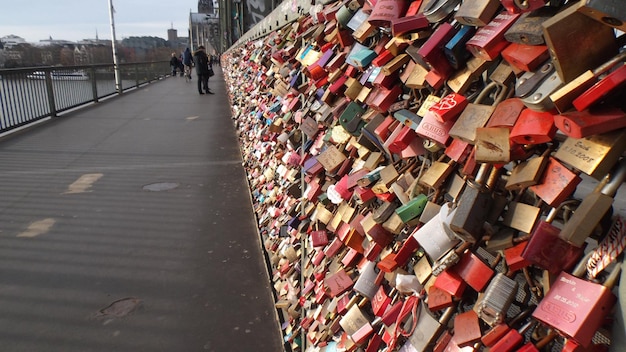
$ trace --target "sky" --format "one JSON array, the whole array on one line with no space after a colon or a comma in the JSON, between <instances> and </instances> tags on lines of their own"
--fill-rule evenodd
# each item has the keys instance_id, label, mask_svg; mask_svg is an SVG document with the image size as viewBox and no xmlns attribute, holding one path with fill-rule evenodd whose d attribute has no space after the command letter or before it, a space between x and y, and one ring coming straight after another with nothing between
<instances>
[{"instance_id":1,"label":"sky","mask_svg":"<svg viewBox=\"0 0 626 352\"><path fill-rule=\"evenodd\" d=\"M3 0L0 12L0 37L12 34L23 38L31 44L50 37L56 40L65 40L76 41L84 39L94 39L97 31L99 39L111 39L111 25L109 11L109 0L21 0L15 1ZM114 15L115 33L117 41L132 36L153 36L167 39L167 30L171 28L177 29L179 37L186 37L188 33L189 13L198 11L198 0L177 0L173 1L159 0L112 0L115 11Z\"/></svg>"}]
</instances>

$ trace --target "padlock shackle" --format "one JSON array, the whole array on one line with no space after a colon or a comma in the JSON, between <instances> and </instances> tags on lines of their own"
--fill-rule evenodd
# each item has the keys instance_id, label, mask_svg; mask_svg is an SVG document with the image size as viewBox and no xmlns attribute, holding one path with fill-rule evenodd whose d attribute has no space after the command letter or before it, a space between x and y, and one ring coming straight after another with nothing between
<instances>
[{"instance_id":1,"label":"padlock shackle","mask_svg":"<svg viewBox=\"0 0 626 352\"><path fill-rule=\"evenodd\" d=\"M612 197L615 195L622 184L626 179L626 157L620 161L618 165L611 174L610 179L606 185L602 188L601 193Z\"/></svg>"},{"instance_id":2,"label":"padlock shackle","mask_svg":"<svg viewBox=\"0 0 626 352\"><path fill-rule=\"evenodd\" d=\"M581 278L582 278L586 271L587 271L587 267L586 265L593 253L593 251L591 251L584 255L584 256L573 270L571 274L576 277Z\"/></svg>"},{"instance_id":3,"label":"padlock shackle","mask_svg":"<svg viewBox=\"0 0 626 352\"><path fill-rule=\"evenodd\" d=\"M603 64L592 71L593 75L596 77L606 72L617 65L625 60L626 60L626 52L622 52Z\"/></svg>"}]
</instances>

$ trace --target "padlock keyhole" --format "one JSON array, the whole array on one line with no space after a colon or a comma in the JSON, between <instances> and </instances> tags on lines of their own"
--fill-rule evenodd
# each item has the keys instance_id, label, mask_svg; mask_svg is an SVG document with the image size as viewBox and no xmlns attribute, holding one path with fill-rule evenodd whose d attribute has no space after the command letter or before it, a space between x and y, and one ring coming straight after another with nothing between
<instances>
[{"instance_id":1,"label":"padlock keyhole","mask_svg":"<svg viewBox=\"0 0 626 352\"><path fill-rule=\"evenodd\" d=\"M602 22L603 22L611 26L618 27L622 25L623 23L622 21L618 19L613 17L606 16L601 18Z\"/></svg>"}]
</instances>

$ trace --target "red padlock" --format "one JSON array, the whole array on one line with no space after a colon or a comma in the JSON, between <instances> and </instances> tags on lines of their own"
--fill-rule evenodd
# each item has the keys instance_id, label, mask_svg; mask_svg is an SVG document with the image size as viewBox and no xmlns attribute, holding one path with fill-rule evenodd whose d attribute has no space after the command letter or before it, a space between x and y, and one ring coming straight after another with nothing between
<instances>
[{"instance_id":1,"label":"red padlock","mask_svg":"<svg viewBox=\"0 0 626 352\"><path fill-rule=\"evenodd\" d=\"M517 43L511 43L501 53L504 60L505 60L513 67L520 71L532 72L540 66L544 62L550 58L547 46L545 45L529 45Z\"/></svg>"},{"instance_id":2,"label":"red padlock","mask_svg":"<svg viewBox=\"0 0 626 352\"><path fill-rule=\"evenodd\" d=\"M541 179L537 185L530 186L529 189L550 206L555 207L560 204L573 194L577 186L582 180L578 175L570 170L552 157L550 157Z\"/></svg>"},{"instance_id":3,"label":"red padlock","mask_svg":"<svg viewBox=\"0 0 626 352\"><path fill-rule=\"evenodd\" d=\"M626 127L626 113L621 109L613 107L606 107L597 109L592 108L581 112L577 111L568 112L554 117L555 123L558 129L568 136L576 138L583 138L591 135L604 133Z\"/></svg>"},{"instance_id":4,"label":"red padlock","mask_svg":"<svg viewBox=\"0 0 626 352\"><path fill-rule=\"evenodd\" d=\"M510 134L510 140L515 143L523 145L524 144L542 144L552 141L556 134L557 129L554 123L554 115L549 112L541 112L533 110L527 108L522 111L517 121Z\"/></svg>"},{"instance_id":5,"label":"red padlock","mask_svg":"<svg viewBox=\"0 0 626 352\"><path fill-rule=\"evenodd\" d=\"M612 72L574 100L572 103L576 110L581 111L585 110L605 97L614 90L622 86L626 81L626 65L619 66L619 68Z\"/></svg>"},{"instance_id":6,"label":"red padlock","mask_svg":"<svg viewBox=\"0 0 626 352\"><path fill-rule=\"evenodd\" d=\"M454 120L460 115L468 104L467 99L463 95L455 93L450 93L444 97L438 102L431 106L428 110L433 113L433 114L438 121L443 123L447 121Z\"/></svg>"},{"instance_id":7,"label":"red padlock","mask_svg":"<svg viewBox=\"0 0 626 352\"><path fill-rule=\"evenodd\" d=\"M517 121L521 113L525 108L524 103L518 98L510 98L503 101L497 105L492 114L486 126L487 127L506 127L512 129Z\"/></svg>"},{"instance_id":8,"label":"red padlock","mask_svg":"<svg viewBox=\"0 0 626 352\"><path fill-rule=\"evenodd\" d=\"M621 270L621 263L617 263L603 285L587 281L580 278L585 272L588 256L585 256L577 268L570 274L562 271L533 313L533 317L555 328L563 335L574 340L583 346L589 346L595 333L605 320L607 315L617 301L617 297L611 292L612 287L618 280Z\"/></svg>"},{"instance_id":9,"label":"red padlock","mask_svg":"<svg viewBox=\"0 0 626 352\"><path fill-rule=\"evenodd\" d=\"M570 269L579 259L583 253L584 247L575 247L559 237L561 229L551 224L558 211L559 208L553 208L544 221L539 221L533 230L529 241L521 254L522 258L539 267L547 270L553 274L557 274L562 271Z\"/></svg>"},{"instance_id":10,"label":"red padlock","mask_svg":"<svg viewBox=\"0 0 626 352\"><path fill-rule=\"evenodd\" d=\"M510 43L504 39L505 32L512 26L519 17L519 14L510 14L505 11L499 14L490 22L485 26L479 28L475 34L466 44L466 48L476 57L488 61L494 61L500 54L500 52Z\"/></svg>"},{"instance_id":11,"label":"red padlock","mask_svg":"<svg viewBox=\"0 0 626 352\"><path fill-rule=\"evenodd\" d=\"M417 52L418 57L433 70L437 72L444 79L446 79L453 73L454 69L446 58L443 50L446 44L450 41L457 31L452 25L447 22L442 22L425 43L421 46Z\"/></svg>"}]
</instances>

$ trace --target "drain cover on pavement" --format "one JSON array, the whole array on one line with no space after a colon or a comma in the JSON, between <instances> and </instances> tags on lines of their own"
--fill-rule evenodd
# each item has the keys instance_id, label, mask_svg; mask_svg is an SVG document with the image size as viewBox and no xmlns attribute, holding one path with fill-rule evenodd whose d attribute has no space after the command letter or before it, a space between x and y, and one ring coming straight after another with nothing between
<instances>
[{"instance_id":1,"label":"drain cover on pavement","mask_svg":"<svg viewBox=\"0 0 626 352\"><path fill-rule=\"evenodd\" d=\"M125 316L129 314L135 310L141 304L142 300L132 297L128 297L113 302L108 306L104 308L99 310L96 316L101 317L115 317L120 318Z\"/></svg>"},{"instance_id":2,"label":"drain cover on pavement","mask_svg":"<svg viewBox=\"0 0 626 352\"><path fill-rule=\"evenodd\" d=\"M180 185L177 183L167 182L163 182L161 183L156 183L150 184L143 186L144 191L145 190L152 191L165 191L177 188Z\"/></svg>"}]
</instances>

